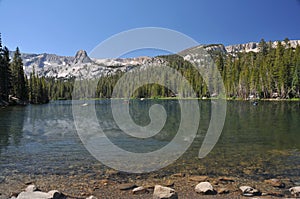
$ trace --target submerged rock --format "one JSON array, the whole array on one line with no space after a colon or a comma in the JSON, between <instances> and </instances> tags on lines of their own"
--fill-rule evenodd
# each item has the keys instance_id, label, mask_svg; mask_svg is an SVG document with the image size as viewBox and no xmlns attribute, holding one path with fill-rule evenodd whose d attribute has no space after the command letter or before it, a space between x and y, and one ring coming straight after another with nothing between
<instances>
[{"instance_id":1,"label":"submerged rock","mask_svg":"<svg viewBox=\"0 0 300 199\"><path fill-rule=\"evenodd\" d=\"M164 186L169 187L173 187L175 184L175 182L171 180L168 180L162 183L163 185Z\"/></svg>"},{"instance_id":2,"label":"submerged rock","mask_svg":"<svg viewBox=\"0 0 300 199\"><path fill-rule=\"evenodd\" d=\"M208 178L208 176L191 176L190 178L189 176L189 181L194 181L200 183L198 182L203 182L207 180Z\"/></svg>"},{"instance_id":3,"label":"submerged rock","mask_svg":"<svg viewBox=\"0 0 300 199\"><path fill-rule=\"evenodd\" d=\"M168 187L164 187L160 185L155 185L154 189L153 198L154 199L178 199L178 196L174 189Z\"/></svg>"},{"instance_id":4,"label":"submerged rock","mask_svg":"<svg viewBox=\"0 0 300 199\"><path fill-rule=\"evenodd\" d=\"M176 173L171 176L175 177L185 177L185 174L183 173Z\"/></svg>"},{"instance_id":5,"label":"submerged rock","mask_svg":"<svg viewBox=\"0 0 300 199\"><path fill-rule=\"evenodd\" d=\"M235 179L230 177L220 177L217 179L221 182L227 182L225 183L230 182L235 182Z\"/></svg>"},{"instance_id":6,"label":"submerged rock","mask_svg":"<svg viewBox=\"0 0 300 199\"><path fill-rule=\"evenodd\" d=\"M129 190L133 189L137 187L135 184L127 183L123 183L125 184L120 184L119 187L120 190Z\"/></svg>"},{"instance_id":7,"label":"submerged rock","mask_svg":"<svg viewBox=\"0 0 300 199\"><path fill-rule=\"evenodd\" d=\"M273 186L273 187L284 188L285 186L285 184L283 182L278 179L267 179L269 180L265 180L264 182Z\"/></svg>"},{"instance_id":8,"label":"submerged rock","mask_svg":"<svg viewBox=\"0 0 300 199\"><path fill-rule=\"evenodd\" d=\"M261 192L260 191L249 186L241 186L240 189L242 191L242 195L251 197L253 196L257 196L261 195Z\"/></svg>"},{"instance_id":9,"label":"submerged rock","mask_svg":"<svg viewBox=\"0 0 300 199\"><path fill-rule=\"evenodd\" d=\"M219 194L228 194L230 192L229 189L225 188L219 188L217 192Z\"/></svg>"},{"instance_id":10,"label":"submerged rock","mask_svg":"<svg viewBox=\"0 0 300 199\"><path fill-rule=\"evenodd\" d=\"M197 193L208 194L215 194L216 192L213 187L209 182L202 182L198 184L197 184L195 188L195 190Z\"/></svg>"}]
</instances>

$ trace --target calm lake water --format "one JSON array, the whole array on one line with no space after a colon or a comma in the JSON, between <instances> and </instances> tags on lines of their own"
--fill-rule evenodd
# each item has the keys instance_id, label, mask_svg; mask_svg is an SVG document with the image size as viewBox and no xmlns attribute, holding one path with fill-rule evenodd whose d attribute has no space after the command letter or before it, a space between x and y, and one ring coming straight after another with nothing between
<instances>
[{"instance_id":1,"label":"calm lake water","mask_svg":"<svg viewBox=\"0 0 300 199\"><path fill-rule=\"evenodd\" d=\"M202 159L198 159L198 153L210 121L210 101L199 101L201 118L198 133L193 143L186 153L174 163L158 172L168 174L180 172L193 174L217 176L225 175L255 179L274 177L288 177L300 183L300 102L261 102L256 106L246 101L228 101L226 119L223 131L217 144L208 156ZM107 168L91 156L82 143L78 136L73 120L71 101L58 101L43 105L31 105L24 107L9 107L0 109L0 177L22 174L61 174L68 175L90 173L103 171ZM128 136L119 133L118 127L114 124L110 109L109 100L101 100L96 103L98 120L105 124L105 133L113 143L129 151L142 153L159 149L168 143L174 136L179 126L180 116L180 106L176 100L130 100L130 112L135 122L140 125L146 125L149 121L148 112L151 105L158 103L165 107L168 117L166 124L160 134L148 139L142 139L138 142Z\"/></svg>"}]
</instances>

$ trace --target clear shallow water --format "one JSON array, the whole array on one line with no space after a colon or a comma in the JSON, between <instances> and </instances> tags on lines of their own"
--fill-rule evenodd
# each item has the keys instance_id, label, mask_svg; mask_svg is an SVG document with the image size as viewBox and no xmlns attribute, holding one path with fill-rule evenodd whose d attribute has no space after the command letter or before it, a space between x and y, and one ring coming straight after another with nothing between
<instances>
[{"instance_id":1,"label":"clear shallow water","mask_svg":"<svg viewBox=\"0 0 300 199\"><path fill-rule=\"evenodd\" d=\"M255 179L262 178L284 176L300 182L300 102L260 102L258 106L253 106L251 102L235 101L228 101L226 121L222 134L217 144L211 153L202 160L197 157L201 145L210 121L210 101L200 101L201 118L197 136L189 150L177 161L159 172L167 174L181 172L193 174L218 175L228 175ZM21 173L28 174L82 174L103 171L107 168L92 157L86 150L78 136L73 122L72 105L70 101L57 101L49 104L23 107L9 107L0 109L0 176L7 176ZM150 122L148 114L149 106L158 103L165 107L168 117L167 122L160 134L148 139L134 139L122 133L117 127L113 120L108 99L96 102L97 116L106 134L113 143L129 151L142 153L156 150L164 146L173 138L177 131L180 119L180 107L176 100L147 100L143 101L135 100L130 101L130 112L135 122L140 125L145 125Z\"/></svg>"}]
</instances>

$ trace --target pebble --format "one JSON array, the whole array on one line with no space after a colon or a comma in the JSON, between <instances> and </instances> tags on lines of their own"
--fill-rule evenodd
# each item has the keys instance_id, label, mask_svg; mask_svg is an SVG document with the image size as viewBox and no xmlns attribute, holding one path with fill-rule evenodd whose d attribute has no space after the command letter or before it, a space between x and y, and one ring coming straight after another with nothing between
<instances>
[{"instance_id":1,"label":"pebble","mask_svg":"<svg viewBox=\"0 0 300 199\"><path fill-rule=\"evenodd\" d=\"M171 176L175 177L185 177L185 174L183 173L176 173Z\"/></svg>"},{"instance_id":2,"label":"pebble","mask_svg":"<svg viewBox=\"0 0 300 199\"><path fill-rule=\"evenodd\" d=\"M135 184L127 183L123 183L125 184L120 184L119 187L120 190L129 190L133 189L137 187Z\"/></svg>"},{"instance_id":3,"label":"pebble","mask_svg":"<svg viewBox=\"0 0 300 199\"><path fill-rule=\"evenodd\" d=\"M141 186L139 187L137 187L132 190L133 195L134 194L138 194L147 193L149 192L148 189L144 188L146 187Z\"/></svg>"},{"instance_id":4,"label":"pebble","mask_svg":"<svg viewBox=\"0 0 300 199\"><path fill-rule=\"evenodd\" d=\"M296 196L300 196L300 186L295 186L297 187L293 187L288 190L290 191L292 195Z\"/></svg>"},{"instance_id":5,"label":"pebble","mask_svg":"<svg viewBox=\"0 0 300 199\"><path fill-rule=\"evenodd\" d=\"M92 195L92 196L87 197L86 199L98 199L96 197Z\"/></svg>"},{"instance_id":6,"label":"pebble","mask_svg":"<svg viewBox=\"0 0 300 199\"><path fill-rule=\"evenodd\" d=\"M261 195L260 191L249 186L241 186L240 189L242 191L242 195L250 197L255 196Z\"/></svg>"}]
</instances>

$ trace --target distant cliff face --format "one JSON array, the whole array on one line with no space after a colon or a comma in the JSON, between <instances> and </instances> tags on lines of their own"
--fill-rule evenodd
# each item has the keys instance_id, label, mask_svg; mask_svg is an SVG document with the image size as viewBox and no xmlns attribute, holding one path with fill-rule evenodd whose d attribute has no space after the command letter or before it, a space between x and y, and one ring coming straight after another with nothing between
<instances>
[{"instance_id":1,"label":"distant cliff face","mask_svg":"<svg viewBox=\"0 0 300 199\"><path fill-rule=\"evenodd\" d=\"M228 46L225 47L228 54L229 53L246 52L250 52L250 51L254 52L258 52L259 50L258 43L252 42L244 44L240 44Z\"/></svg>"},{"instance_id":2,"label":"distant cliff face","mask_svg":"<svg viewBox=\"0 0 300 199\"><path fill-rule=\"evenodd\" d=\"M113 74L119 71L125 72L135 67L152 63L156 64L160 64L164 62L161 58L142 57L132 58L100 59L96 59L90 58L85 50L79 50L74 57L70 56L60 56L53 54L27 54L25 53L21 54L23 61L25 73L28 77L33 70L34 67L36 72L39 76L58 78L69 78L73 77L86 79L95 78L110 74ZM233 54L240 52L251 52L249 51L258 52L259 50L259 44L251 41L250 43L225 46L222 44L201 45L180 52L186 55L184 56L190 57L184 52L192 52L189 50L193 49L193 52L196 52L198 48L203 49L209 52L217 52ZM300 40L291 40L288 45L294 48L298 45L300 45ZM272 42L272 47L276 47L279 42ZM13 52L11 52L11 57L13 56ZM283 41L282 45L286 45Z\"/></svg>"},{"instance_id":3,"label":"distant cliff face","mask_svg":"<svg viewBox=\"0 0 300 199\"><path fill-rule=\"evenodd\" d=\"M253 42L249 42L251 43L241 44L227 46L225 47L228 54L229 53L246 52L259 52L259 43ZM293 40L289 41L288 45L293 48L296 48L297 45L300 45L300 40ZM272 47L275 49L278 43L277 41L273 42L272 43ZM286 45L285 42L281 42L284 46Z\"/></svg>"}]
</instances>

